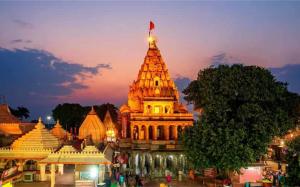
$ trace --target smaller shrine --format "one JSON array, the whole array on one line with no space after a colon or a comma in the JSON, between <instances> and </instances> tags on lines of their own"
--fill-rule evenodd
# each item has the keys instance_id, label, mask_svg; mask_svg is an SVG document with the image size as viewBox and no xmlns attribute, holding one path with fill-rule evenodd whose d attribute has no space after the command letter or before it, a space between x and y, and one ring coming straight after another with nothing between
<instances>
[{"instance_id":1,"label":"smaller shrine","mask_svg":"<svg viewBox=\"0 0 300 187\"><path fill-rule=\"evenodd\" d=\"M94 109L94 107L92 107L91 111L88 113L85 119L79 129L79 139L85 139L90 140L96 145L100 144L101 143L115 141L117 136L118 132L116 128L116 124L114 123L110 114L107 110L103 123L101 120Z\"/></svg>"},{"instance_id":2,"label":"smaller shrine","mask_svg":"<svg viewBox=\"0 0 300 187\"><path fill-rule=\"evenodd\" d=\"M106 141L111 142L115 142L116 140L117 135L118 137L118 131L116 127L116 125L113 121L109 111L109 109L106 113L104 120L104 122L103 122L105 126L106 130Z\"/></svg>"},{"instance_id":3,"label":"smaller shrine","mask_svg":"<svg viewBox=\"0 0 300 187\"><path fill-rule=\"evenodd\" d=\"M94 111L94 107L92 107L90 112L87 115L85 119L81 125L79 129L79 139L85 139L90 138L93 142L94 144L98 144L103 142L105 138L106 134L106 130L104 125L98 116L95 110Z\"/></svg>"},{"instance_id":4,"label":"smaller shrine","mask_svg":"<svg viewBox=\"0 0 300 187\"><path fill-rule=\"evenodd\" d=\"M70 139L72 135L70 134L72 133L70 133L64 129L62 127L58 119L55 125L50 131L54 136L62 140L65 139Z\"/></svg>"},{"instance_id":5,"label":"smaller shrine","mask_svg":"<svg viewBox=\"0 0 300 187\"><path fill-rule=\"evenodd\" d=\"M101 184L104 180L104 176L106 169L105 165L110 165L111 161L108 160L103 153L98 150L95 146L91 145L87 146L80 152L70 145L64 145L59 151L51 153L47 157L39 162L43 169L41 172L41 181L46 181L46 176L45 171L46 165L50 165L51 167L50 171L51 187L54 187L56 182L56 178L64 174L64 165L75 165L75 183L83 183L94 186L99 183ZM56 176L56 168L58 168L58 176Z\"/></svg>"}]
</instances>

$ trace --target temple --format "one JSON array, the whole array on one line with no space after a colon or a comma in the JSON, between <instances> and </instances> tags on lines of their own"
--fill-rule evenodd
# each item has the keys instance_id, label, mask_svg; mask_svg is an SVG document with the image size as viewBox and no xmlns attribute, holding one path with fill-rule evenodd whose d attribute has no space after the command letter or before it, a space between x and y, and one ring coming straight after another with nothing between
<instances>
[{"instance_id":1,"label":"temple","mask_svg":"<svg viewBox=\"0 0 300 187\"><path fill-rule=\"evenodd\" d=\"M111 158L107 158L103 152L93 145L83 145L81 150L74 149L73 145L68 145L68 141L63 137L70 135L70 133L66 131L60 126L59 121L51 131L45 128L45 126L40 117L38 122L32 130L15 140L10 147L4 147L0 148L0 169L3 173L1 179L4 184L8 181L22 180L27 182L38 181L50 181L50 186L54 187L57 180L63 181L64 175L64 171L67 169L74 179L71 184L72 186L77 185L77 183L89 186L94 186L104 181L104 176L105 172L109 172L109 166L111 163Z\"/></svg>"},{"instance_id":2,"label":"temple","mask_svg":"<svg viewBox=\"0 0 300 187\"><path fill-rule=\"evenodd\" d=\"M15 136L21 135L33 129L34 128L34 124L33 123L29 123L23 122L13 115L10 110L8 105L6 104L0 104L0 134L11 135L17 135Z\"/></svg>"},{"instance_id":3,"label":"temple","mask_svg":"<svg viewBox=\"0 0 300 187\"><path fill-rule=\"evenodd\" d=\"M106 135L106 130L104 125L94 109L94 107L92 107L91 111L90 111L81 125L79 129L79 136L77 136L81 139L89 139L93 141L93 143L98 144L102 142L104 142Z\"/></svg>"},{"instance_id":4,"label":"temple","mask_svg":"<svg viewBox=\"0 0 300 187\"><path fill-rule=\"evenodd\" d=\"M63 129L58 119L55 125L50 131L53 135L61 140L68 139L70 139L72 135L70 135L72 134Z\"/></svg>"},{"instance_id":5,"label":"temple","mask_svg":"<svg viewBox=\"0 0 300 187\"><path fill-rule=\"evenodd\" d=\"M193 116L182 103L179 102L179 93L174 82L170 77L167 67L156 44L156 41L151 37L149 41L149 48L139 71L137 79L133 82L129 89L128 98L128 103L120 107L122 129L120 146L124 152L131 155L129 167L137 174L147 175L147 174L163 176L166 169L175 173L184 169L185 161L185 157L182 152L182 148L178 139L181 133L185 127L193 125ZM177 167L178 163L181 167Z\"/></svg>"}]
</instances>

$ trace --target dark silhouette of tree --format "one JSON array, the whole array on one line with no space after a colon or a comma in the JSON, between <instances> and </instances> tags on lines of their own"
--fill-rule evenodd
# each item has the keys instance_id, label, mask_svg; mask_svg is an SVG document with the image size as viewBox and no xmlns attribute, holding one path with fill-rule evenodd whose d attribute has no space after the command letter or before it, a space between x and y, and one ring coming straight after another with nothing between
<instances>
[{"instance_id":1,"label":"dark silhouette of tree","mask_svg":"<svg viewBox=\"0 0 300 187\"><path fill-rule=\"evenodd\" d=\"M299 186L300 184L300 136L298 136L288 144L288 148L286 157L287 165L288 165L287 170L287 174L288 178L287 179L287 183L291 186Z\"/></svg>"},{"instance_id":2,"label":"dark silhouette of tree","mask_svg":"<svg viewBox=\"0 0 300 187\"><path fill-rule=\"evenodd\" d=\"M71 103L63 103L65 104L60 104L55 107L52 111L53 118L56 120L59 120L61 125L66 129L68 130L72 127L80 127L81 123L83 122L84 118L88 112L88 110L80 105L81 104Z\"/></svg>"},{"instance_id":3,"label":"dark silhouette of tree","mask_svg":"<svg viewBox=\"0 0 300 187\"><path fill-rule=\"evenodd\" d=\"M72 126L73 127L79 128L88 113L91 109L91 106L82 106L79 104L71 103L73 104L67 103L63 103L65 104L60 104L55 107L52 111L53 118L56 120L60 120L61 125L69 130ZM118 110L113 104L107 103L106 104L96 105L94 107L95 110L100 119L103 121L107 110L109 110L113 121L116 123L117 121L118 116L117 112Z\"/></svg>"},{"instance_id":4,"label":"dark silhouette of tree","mask_svg":"<svg viewBox=\"0 0 300 187\"><path fill-rule=\"evenodd\" d=\"M196 168L204 168L213 167L218 169L224 176L230 171L238 171L243 167L247 167L266 153L267 147L274 136L279 136L284 134L290 129L295 127L295 123L299 114L295 111L299 103L299 95L288 92L286 83L278 82L270 72L263 68L255 66L231 65L233 66L221 65L217 67L211 67L200 71L196 80L192 81L188 87L184 90L185 98L188 102L194 104L195 109L201 109L201 114L197 123L192 127L186 129L182 138L186 151L187 155Z\"/></svg>"},{"instance_id":5,"label":"dark silhouette of tree","mask_svg":"<svg viewBox=\"0 0 300 187\"><path fill-rule=\"evenodd\" d=\"M21 107L17 107L17 109L14 109L10 107L10 110L12 114L21 120L26 119L30 117L30 113L28 109L26 107L20 106Z\"/></svg>"}]
</instances>

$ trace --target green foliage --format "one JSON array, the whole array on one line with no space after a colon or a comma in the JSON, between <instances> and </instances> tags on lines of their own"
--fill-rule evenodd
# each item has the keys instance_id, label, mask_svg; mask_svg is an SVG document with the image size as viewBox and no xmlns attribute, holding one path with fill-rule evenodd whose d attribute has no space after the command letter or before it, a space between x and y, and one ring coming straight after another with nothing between
<instances>
[{"instance_id":1,"label":"green foliage","mask_svg":"<svg viewBox=\"0 0 300 187\"><path fill-rule=\"evenodd\" d=\"M52 112L53 117L55 120L59 120L61 125L66 129L68 130L72 127L80 127L80 126L89 110L88 109L83 107L79 104L71 103L63 103L65 104L60 104L56 106L54 110Z\"/></svg>"},{"instance_id":2,"label":"green foliage","mask_svg":"<svg viewBox=\"0 0 300 187\"><path fill-rule=\"evenodd\" d=\"M15 116L20 119L20 120L29 118L30 117L30 113L28 109L26 107L20 106L21 107L17 107L17 109L10 108L11 113Z\"/></svg>"},{"instance_id":3,"label":"green foliage","mask_svg":"<svg viewBox=\"0 0 300 187\"><path fill-rule=\"evenodd\" d=\"M289 145L288 143L288 149L286 157L287 165L288 163L287 172L288 177L287 179L287 183L292 186L299 186L300 184L300 136L299 136L293 140Z\"/></svg>"},{"instance_id":4,"label":"green foliage","mask_svg":"<svg viewBox=\"0 0 300 187\"><path fill-rule=\"evenodd\" d=\"M286 133L288 129L294 127L296 114L293 107L287 104L295 101L295 99L300 97L288 92L285 84L277 81L268 70L260 67L252 66L234 65L230 66L226 65L221 65L215 68L211 67L199 72L197 80L192 81L188 87L184 90L185 98L188 102L194 104L195 109L203 109L198 122L192 127L187 129L184 134L182 139L188 156L196 168L201 168L214 167L221 171L238 171L242 167L247 167L250 163L254 162L264 154L268 145L273 137L279 135Z\"/></svg>"},{"instance_id":5,"label":"green foliage","mask_svg":"<svg viewBox=\"0 0 300 187\"><path fill-rule=\"evenodd\" d=\"M60 104L56 106L52 113L54 119L57 120L59 119L62 126L66 129L70 129L71 127L75 127L79 128L88 113L91 109L91 106L88 106L84 107L79 104L75 104L65 103L64 104ZM107 110L109 110L113 121L117 123L117 111L118 109L112 104L108 103L100 105L94 106L96 112L102 121L103 121Z\"/></svg>"}]
</instances>

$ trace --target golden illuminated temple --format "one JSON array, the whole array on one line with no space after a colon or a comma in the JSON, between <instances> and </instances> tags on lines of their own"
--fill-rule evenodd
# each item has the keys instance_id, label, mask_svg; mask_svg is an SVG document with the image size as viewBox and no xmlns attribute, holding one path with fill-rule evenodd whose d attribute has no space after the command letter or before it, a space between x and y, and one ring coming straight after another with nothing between
<instances>
[{"instance_id":1,"label":"golden illuminated temple","mask_svg":"<svg viewBox=\"0 0 300 187\"><path fill-rule=\"evenodd\" d=\"M182 149L178 138L185 127L193 125L193 116L182 103L179 102L179 93L174 82L170 77L167 67L156 44L156 41L151 37L149 41L149 48L139 71L137 79L133 82L129 89L128 98L128 103L120 107L122 130L120 146L124 151L130 152L131 158L129 162L130 167L134 169L136 174L145 174L162 175L167 170L175 172L182 170L185 164L185 156L181 153Z\"/></svg>"}]
</instances>

